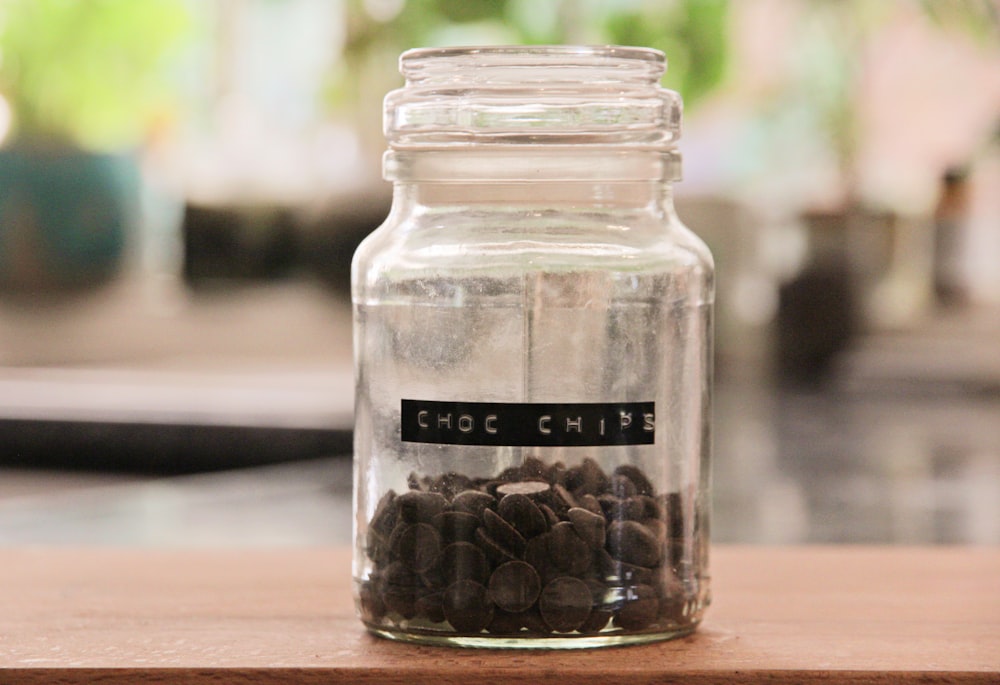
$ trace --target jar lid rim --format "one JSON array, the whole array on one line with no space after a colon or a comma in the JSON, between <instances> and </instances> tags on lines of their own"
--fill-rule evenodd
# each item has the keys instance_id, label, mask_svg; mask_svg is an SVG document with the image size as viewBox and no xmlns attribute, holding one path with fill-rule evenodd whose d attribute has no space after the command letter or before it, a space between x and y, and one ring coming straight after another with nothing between
<instances>
[{"instance_id":1,"label":"jar lid rim","mask_svg":"<svg viewBox=\"0 0 1000 685\"><path fill-rule=\"evenodd\" d=\"M678 94L659 85L666 66L666 55L652 48L613 46L500 46L418 48L402 54L399 68L405 79L405 86L389 93L384 100L384 133L392 149L571 144L652 149L671 149L679 138L682 103Z\"/></svg>"},{"instance_id":2,"label":"jar lid rim","mask_svg":"<svg viewBox=\"0 0 1000 685\"><path fill-rule=\"evenodd\" d=\"M400 58L401 63L410 63L432 58L467 57L523 57L538 58L555 57L563 60L570 55L586 58L635 60L661 64L666 62L665 54L659 50L647 47L607 45L474 45L470 46L431 47L416 48L405 51Z\"/></svg>"}]
</instances>

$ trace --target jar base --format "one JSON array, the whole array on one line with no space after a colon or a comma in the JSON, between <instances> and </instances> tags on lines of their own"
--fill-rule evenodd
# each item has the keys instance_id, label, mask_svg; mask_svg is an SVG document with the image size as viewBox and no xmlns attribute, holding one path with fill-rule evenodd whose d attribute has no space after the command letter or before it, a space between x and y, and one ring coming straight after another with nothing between
<instances>
[{"instance_id":1,"label":"jar base","mask_svg":"<svg viewBox=\"0 0 1000 685\"><path fill-rule=\"evenodd\" d=\"M614 647L645 644L681 638L692 634L698 626L698 622L671 630L646 633L632 633L628 634L613 632L594 635L562 635L540 636L527 634L523 637L482 635L465 635L436 632L416 632L412 630L398 630L381 626L366 624L367 629L376 636L402 642L427 645L487 649L521 649L544 650L586 649Z\"/></svg>"}]
</instances>

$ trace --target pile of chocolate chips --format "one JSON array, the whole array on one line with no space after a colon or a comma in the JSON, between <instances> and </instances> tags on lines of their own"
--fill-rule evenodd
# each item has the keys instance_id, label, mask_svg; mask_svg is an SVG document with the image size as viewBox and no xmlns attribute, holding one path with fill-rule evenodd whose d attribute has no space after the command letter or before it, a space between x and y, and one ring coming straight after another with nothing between
<instances>
[{"instance_id":1,"label":"pile of chocolate chips","mask_svg":"<svg viewBox=\"0 0 1000 685\"><path fill-rule=\"evenodd\" d=\"M366 544L373 568L359 590L362 618L375 627L387 621L413 628L426 621L429 630L451 630L464 634L488 633L498 636L546 635L560 633L594 634L611 627L625 633L680 627L692 622L684 588L672 570L678 564L683 526L678 494L657 494L646 475L634 465L619 466L609 476L590 458L571 468L530 458L519 467L508 469L493 479L475 479L453 472L432 478L410 475L408 493L387 492L380 500L368 528Z\"/></svg>"}]
</instances>

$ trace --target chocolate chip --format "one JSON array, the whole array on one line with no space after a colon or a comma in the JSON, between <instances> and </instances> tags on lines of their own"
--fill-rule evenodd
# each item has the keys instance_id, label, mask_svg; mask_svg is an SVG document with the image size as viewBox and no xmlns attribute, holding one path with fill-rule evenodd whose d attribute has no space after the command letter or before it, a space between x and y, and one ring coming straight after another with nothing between
<instances>
[{"instance_id":1,"label":"chocolate chip","mask_svg":"<svg viewBox=\"0 0 1000 685\"><path fill-rule=\"evenodd\" d=\"M594 550L604 547L606 540L606 525L604 517L579 507L572 507L567 512L567 517L572 524L577 534Z\"/></svg>"},{"instance_id":2,"label":"chocolate chip","mask_svg":"<svg viewBox=\"0 0 1000 685\"><path fill-rule=\"evenodd\" d=\"M582 580L570 577L560 577L547 584L538 600L540 613L544 622L554 632L570 632L582 626L590 615L592 604L591 591Z\"/></svg>"},{"instance_id":3,"label":"chocolate chip","mask_svg":"<svg viewBox=\"0 0 1000 685\"><path fill-rule=\"evenodd\" d=\"M619 498L624 499L636 496L638 492L637 488L633 482L626 476L618 474L611 477L611 493Z\"/></svg>"},{"instance_id":4,"label":"chocolate chip","mask_svg":"<svg viewBox=\"0 0 1000 685\"><path fill-rule=\"evenodd\" d=\"M460 580L471 580L481 583L485 583L489 576L490 567L485 554L477 545L466 542L456 542L444 547L440 555L440 566L444 583L449 585Z\"/></svg>"},{"instance_id":5,"label":"chocolate chip","mask_svg":"<svg viewBox=\"0 0 1000 685\"><path fill-rule=\"evenodd\" d=\"M393 490L389 490L382 496L377 505L366 534L366 552L369 558L381 564L388 562L389 546L389 539L398 519L398 507L395 502L396 494Z\"/></svg>"},{"instance_id":6,"label":"chocolate chip","mask_svg":"<svg viewBox=\"0 0 1000 685\"><path fill-rule=\"evenodd\" d=\"M395 501L398 508L400 520L410 523L430 523L435 516L445 510L449 503L441 493L412 490L396 497Z\"/></svg>"},{"instance_id":7,"label":"chocolate chip","mask_svg":"<svg viewBox=\"0 0 1000 685\"><path fill-rule=\"evenodd\" d=\"M530 498L523 494L513 493L504 496L500 501L496 512L506 521L525 539L529 539L546 531L548 527L545 517L537 506ZM502 487L498 489L498 494L502 491Z\"/></svg>"},{"instance_id":8,"label":"chocolate chip","mask_svg":"<svg viewBox=\"0 0 1000 685\"><path fill-rule=\"evenodd\" d=\"M640 520L644 517L645 511L645 506L643 502L636 497L622 499L609 494L599 496L598 499L605 517L610 521L617 520Z\"/></svg>"},{"instance_id":9,"label":"chocolate chip","mask_svg":"<svg viewBox=\"0 0 1000 685\"><path fill-rule=\"evenodd\" d=\"M394 558L405 563L414 571L418 573L428 570L436 561L441 548L441 538L434 526L424 523L415 524L401 524L397 526L398 534L394 531L392 542L392 554Z\"/></svg>"},{"instance_id":10,"label":"chocolate chip","mask_svg":"<svg viewBox=\"0 0 1000 685\"><path fill-rule=\"evenodd\" d=\"M371 582L364 582L359 589L359 608L362 620L372 623L377 623L385 616L386 608L381 591Z\"/></svg>"},{"instance_id":11,"label":"chocolate chip","mask_svg":"<svg viewBox=\"0 0 1000 685\"><path fill-rule=\"evenodd\" d=\"M483 518L484 526L491 538L495 540L506 549L511 551L515 556L522 554L526 543L525 538L515 529L513 525L492 510L486 509ZM537 512L540 517L542 514Z\"/></svg>"},{"instance_id":12,"label":"chocolate chip","mask_svg":"<svg viewBox=\"0 0 1000 685\"><path fill-rule=\"evenodd\" d=\"M636 584L652 584L654 577L654 573L651 569L615 560L606 550L599 550L596 555L600 571L606 581L615 585L628 586Z\"/></svg>"},{"instance_id":13,"label":"chocolate chip","mask_svg":"<svg viewBox=\"0 0 1000 685\"><path fill-rule=\"evenodd\" d=\"M371 520L370 529L374 529L383 535L388 536L397 523L398 507L395 501L397 496L393 490L388 490L380 499Z\"/></svg>"},{"instance_id":14,"label":"chocolate chip","mask_svg":"<svg viewBox=\"0 0 1000 685\"><path fill-rule=\"evenodd\" d=\"M412 473L408 479L412 490L400 495L389 489L378 502L366 530L365 552L373 564L367 580L359 584L358 611L366 622L422 620L429 626L447 620L456 631L475 634L485 629L497 636L540 636L576 630L589 635L609 629L609 622L624 632L647 631L657 626L686 626L692 622L697 602L671 570L698 557L698 517L686 521L680 493L656 494L648 477L634 465L620 465L609 475L590 457L570 468L531 457L494 477L474 478L452 471L434 477Z\"/></svg>"},{"instance_id":15,"label":"chocolate chip","mask_svg":"<svg viewBox=\"0 0 1000 685\"><path fill-rule=\"evenodd\" d=\"M498 473L497 480L501 482L497 485L507 482L514 482L520 480L524 477L520 466L515 467L509 467Z\"/></svg>"},{"instance_id":16,"label":"chocolate chip","mask_svg":"<svg viewBox=\"0 0 1000 685\"><path fill-rule=\"evenodd\" d=\"M426 490L429 488L430 480L427 476L422 477L414 471L408 474L407 479L408 488L411 490Z\"/></svg>"},{"instance_id":17,"label":"chocolate chip","mask_svg":"<svg viewBox=\"0 0 1000 685\"><path fill-rule=\"evenodd\" d=\"M568 470L565 485L578 499L582 494L597 494L608 489L608 477L596 462L590 458L585 458L578 467Z\"/></svg>"},{"instance_id":18,"label":"chocolate chip","mask_svg":"<svg viewBox=\"0 0 1000 685\"><path fill-rule=\"evenodd\" d=\"M428 569L417 574L421 585L425 588L429 589L440 590L444 588L447 584L442 568L440 554L437 561Z\"/></svg>"},{"instance_id":19,"label":"chocolate chip","mask_svg":"<svg viewBox=\"0 0 1000 685\"><path fill-rule=\"evenodd\" d=\"M578 492L583 484L583 475L579 466L575 466L567 469L563 474L562 478L559 483L569 491L572 493ZM574 498L578 495L574 494Z\"/></svg>"},{"instance_id":20,"label":"chocolate chip","mask_svg":"<svg viewBox=\"0 0 1000 685\"><path fill-rule=\"evenodd\" d=\"M472 479L463 474L453 472L449 472L439 476L433 480L429 488L431 491L440 493L447 499L452 499L456 494L469 489L472 485Z\"/></svg>"},{"instance_id":21,"label":"chocolate chip","mask_svg":"<svg viewBox=\"0 0 1000 685\"><path fill-rule=\"evenodd\" d=\"M464 633L478 633L485 629L492 621L494 608L485 586L470 580L460 580L449 586L443 594L442 603L444 616L456 631Z\"/></svg>"},{"instance_id":22,"label":"chocolate chip","mask_svg":"<svg viewBox=\"0 0 1000 685\"><path fill-rule=\"evenodd\" d=\"M408 564L397 561L389 564L385 569L383 576L383 582L387 585L406 587L413 587L419 584L419 579Z\"/></svg>"},{"instance_id":23,"label":"chocolate chip","mask_svg":"<svg viewBox=\"0 0 1000 685\"><path fill-rule=\"evenodd\" d=\"M389 543L387 537L383 535L373 527L369 527L366 534L366 540L365 549L367 556L378 564L382 564L387 562L389 557Z\"/></svg>"},{"instance_id":24,"label":"chocolate chip","mask_svg":"<svg viewBox=\"0 0 1000 685\"><path fill-rule=\"evenodd\" d=\"M523 626L523 615L520 613L511 613L498 608L494 610L493 618L487 628L488 633L499 635L511 635L519 633Z\"/></svg>"},{"instance_id":25,"label":"chocolate chip","mask_svg":"<svg viewBox=\"0 0 1000 685\"><path fill-rule=\"evenodd\" d=\"M488 560L495 565L499 565L508 561L515 560L516 556L513 552L505 547L491 536L482 527L477 529L475 534L476 540L476 544L482 551Z\"/></svg>"},{"instance_id":26,"label":"chocolate chip","mask_svg":"<svg viewBox=\"0 0 1000 685\"><path fill-rule=\"evenodd\" d=\"M550 487L548 483L539 481L520 481L505 483L497 487L497 493L504 496L515 494L531 497L540 495L549 491Z\"/></svg>"},{"instance_id":27,"label":"chocolate chip","mask_svg":"<svg viewBox=\"0 0 1000 685\"><path fill-rule=\"evenodd\" d=\"M433 592L417 598L414 603L414 610L415 614L423 617L432 622L439 623L445 621L445 616L443 608L443 592Z\"/></svg>"},{"instance_id":28,"label":"chocolate chip","mask_svg":"<svg viewBox=\"0 0 1000 685\"><path fill-rule=\"evenodd\" d=\"M585 622L578 627L579 632L585 634L594 634L599 632L605 628L614 614L610 610L593 609Z\"/></svg>"},{"instance_id":29,"label":"chocolate chip","mask_svg":"<svg viewBox=\"0 0 1000 685\"><path fill-rule=\"evenodd\" d=\"M613 476L625 476L635 487L639 495L653 495L655 490L652 484L644 473L636 466L629 464L625 464L617 467L613 472Z\"/></svg>"},{"instance_id":30,"label":"chocolate chip","mask_svg":"<svg viewBox=\"0 0 1000 685\"><path fill-rule=\"evenodd\" d=\"M485 509L494 509L496 505L496 501L495 497L487 493L473 490L466 490L456 495L453 499L451 504L455 511L471 514L481 519Z\"/></svg>"},{"instance_id":31,"label":"chocolate chip","mask_svg":"<svg viewBox=\"0 0 1000 685\"><path fill-rule=\"evenodd\" d=\"M548 547L550 558L555 565L566 572L575 575L583 573L589 569L593 558L592 549L577 533L572 523L568 522L557 523L548 534Z\"/></svg>"},{"instance_id":32,"label":"chocolate chip","mask_svg":"<svg viewBox=\"0 0 1000 685\"><path fill-rule=\"evenodd\" d=\"M522 561L511 561L498 566L489 579L489 591L491 599L499 608L512 613L521 612L531 607L537 599L541 589L541 582L537 573L531 565Z\"/></svg>"},{"instance_id":33,"label":"chocolate chip","mask_svg":"<svg viewBox=\"0 0 1000 685\"><path fill-rule=\"evenodd\" d=\"M665 512L659 501L654 497L646 495L639 495L638 499L643 503L644 509L643 519L654 519L663 520L665 517Z\"/></svg>"},{"instance_id":34,"label":"chocolate chip","mask_svg":"<svg viewBox=\"0 0 1000 685\"><path fill-rule=\"evenodd\" d=\"M565 465L562 461L557 461L548 468L547 474L545 480L551 484L561 483L564 479L567 470Z\"/></svg>"},{"instance_id":35,"label":"chocolate chip","mask_svg":"<svg viewBox=\"0 0 1000 685\"><path fill-rule=\"evenodd\" d=\"M623 500L620 518L635 521L640 521L645 518L646 510L645 504L641 498L637 496L628 498Z\"/></svg>"},{"instance_id":36,"label":"chocolate chip","mask_svg":"<svg viewBox=\"0 0 1000 685\"><path fill-rule=\"evenodd\" d=\"M549 472L549 466L545 464L542 460L536 457L530 456L525 458L520 469L520 478L523 480L547 480Z\"/></svg>"},{"instance_id":37,"label":"chocolate chip","mask_svg":"<svg viewBox=\"0 0 1000 685\"><path fill-rule=\"evenodd\" d=\"M667 541L667 526L661 519L645 519L640 522L659 542L662 546Z\"/></svg>"},{"instance_id":38,"label":"chocolate chip","mask_svg":"<svg viewBox=\"0 0 1000 685\"><path fill-rule=\"evenodd\" d=\"M680 538L684 536L684 525L683 504L679 493L671 493L667 495L660 496L660 503L665 513L664 518L668 526L669 532L669 537Z\"/></svg>"},{"instance_id":39,"label":"chocolate chip","mask_svg":"<svg viewBox=\"0 0 1000 685\"><path fill-rule=\"evenodd\" d=\"M613 495L606 493L597 497L602 513L608 520L616 520L621 518L621 500Z\"/></svg>"},{"instance_id":40,"label":"chocolate chip","mask_svg":"<svg viewBox=\"0 0 1000 685\"><path fill-rule=\"evenodd\" d=\"M607 533L607 548L613 557L621 561L639 566L654 567L659 563L661 556L661 545L653 533L636 521L615 521L610 524Z\"/></svg>"},{"instance_id":41,"label":"chocolate chip","mask_svg":"<svg viewBox=\"0 0 1000 685\"><path fill-rule=\"evenodd\" d=\"M387 585L383 592L382 598L387 612L392 612L398 614L403 618L408 620L412 618L416 615L415 601L415 592L413 588L408 587Z\"/></svg>"},{"instance_id":42,"label":"chocolate chip","mask_svg":"<svg viewBox=\"0 0 1000 685\"><path fill-rule=\"evenodd\" d=\"M560 522L559 516L554 512L552 508L545 504L539 503L537 506L544 516L547 524L547 528L550 528Z\"/></svg>"},{"instance_id":43,"label":"chocolate chip","mask_svg":"<svg viewBox=\"0 0 1000 685\"><path fill-rule=\"evenodd\" d=\"M574 496L562 485L558 483L552 487L556 507L563 510L574 507L579 506Z\"/></svg>"},{"instance_id":44,"label":"chocolate chip","mask_svg":"<svg viewBox=\"0 0 1000 685\"><path fill-rule=\"evenodd\" d=\"M495 500L499 500L500 497L497 493L497 488L508 481L497 479L493 479L484 482L483 484L479 486L482 491L492 496Z\"/></svg>"},{"instance_id":45,"label":"chocolate chip","mask_svg":"<svg viewBox=\"0 0 1000 685\"><path fill-rule=\"evenodd\" d=\"M592 512L603 516L603 510L597 498L591 494L585 494L576 499L580 507Z\"/></svg>"},{"instance_id":46,"label":"chocolate chip","mask_svg":"<svg viewBox=\"0 0 1000 685\"><path fill-rule=\"evenodd\" d=\"M468 542L474 540L475 529L480 526L480 518L468 513L459 511L444 511L434 517L433 524L439 532L445 544L458 541L464 541Z\"/></svg>"},{"instance_id":47,"label":"chocolate chip","mask_svg":"<svg viewBox=\"0 0 1000 685\"><path fill-rule=\"evenodd\" d=\"M584 458L581 463L581 469L585 476L585 481L593 482L594 486L597 490L604 490L608 488L609 484L608 478L606 474L597 462L591 458Z\"/></svg>"},{"instance_id":48,"label":"chocolate chip","mask_svg":"<svg viewBox=\"0 0 1000 685\"><path fill-rule=\"evenodd\" d=\"M560 570L552 564L548 551L549 534L548 533L535 537L528 541L523 555L524 561L532 566L535 570L544 584L562 574Z\"/></svg>"},{"instance_id":49,"label":"chocolate chip","mask_svg":"<svg viewBox=\"0 0 1000 685\"><path fill-rule=\"evenodd\" d=\"M609 597L613 592L604 582L593 577L583 579L591 591L592 597L592 602L594 607L602 606L609 603Z\"/></svg>"},{"instance_id":50,"label":"chocolate chip","mask_svg":"<svg viewBox=\"0 0 1000 685\"><path fill-rule=\"evenodd\" d=\"M659 602L659 616L666 621L676 624L683 623L688 616L691 609L692 600L687 597L683 583L671 574L668 574L666 578L661 578L655 587Z\"/></svg>"},{"instance_id":51,"label":"chocolate chip","mask_svg":"<svg viewBox=\"0 0 1000 685\"><path fill-rule=\"evenodd\" d=\"M540 635L548 634L550 630L548 626L543 619L540 612L537 607L528 610L520 614L521 622L525 629L530 633Z\"/></svg>"},{"instance_id":52,"label":"chocolate chip","mask_svg":"<svg viewBox=\"0 0 1000 685\"><path fill-rule=\"evenodd\" d=\"M615 617L615 624L626 630L641 630L646 628L657 619L659 612L659 600L653 588L648 585L638 585L628 589L624 604Z\"/></svg>"}]
</instances>

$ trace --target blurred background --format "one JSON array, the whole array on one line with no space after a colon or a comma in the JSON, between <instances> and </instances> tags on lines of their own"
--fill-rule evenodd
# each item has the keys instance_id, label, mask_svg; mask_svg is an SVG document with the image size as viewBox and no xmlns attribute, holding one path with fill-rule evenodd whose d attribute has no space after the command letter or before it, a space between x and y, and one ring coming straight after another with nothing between
<instances>
[{"instance_id":1,"label":"blurred background","mask_svg":"<svg viewBox=\"0 0 1000 685\"><path fill-rule=\"evenodd\" d=\"M390 189L380 178L381 98L400 84L398 53L417 46L517 43L633 44L660 48L670 61L664 83L684 96L684 181L676 187L680 215L714 250L718 272L713 540L720 542L789 543L1000 544L1000 2L984 0L0 0L0 544L257 545L348 543L351 510L350 441L352 401L349 265L354 247L388 212Z\"/></svg>"}]
</instances>

